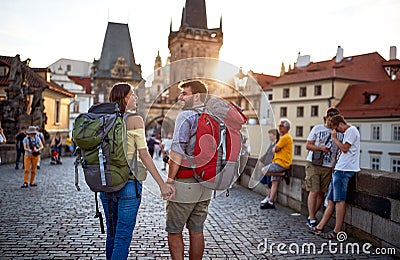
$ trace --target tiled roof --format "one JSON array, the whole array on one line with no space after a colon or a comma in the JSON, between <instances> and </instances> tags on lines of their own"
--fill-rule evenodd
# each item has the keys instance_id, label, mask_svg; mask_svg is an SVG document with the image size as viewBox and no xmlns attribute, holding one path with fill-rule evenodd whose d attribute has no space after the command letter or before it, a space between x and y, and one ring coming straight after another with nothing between
<instances>
[{"instance_id":1,"label":"tiled roof","mask_svg":"<svg viewBox=\"0 0 400 260\"><path fill-rule=\"evenodd\" d=\"M90 77L71 76L70 76L67 76L77 84L83 86L85 89L85 93L87 94L91 94L91 81Z\"/></svg>"},{"instance_id":2,"label":"tiled roof","mask_svg":"<svg viewBox=\"0 0 400 260\"><path fill-rule=\"evenodd\" d=\"M47 70L47 68L34 69L29 67L27 67L28 71L27 76L28 85L34 87L45 86L46 88L65 95L69 97L74 97L74 94L69 92L54 82L52 81L48 82L38 75L35 71L40 71ZM4 56L0 56L0 64L9 67L11 66L12 59L15 57ZM8 75L4 75L6 76L0 76L0 87L8 87L9 85Z\"/></svg>"},{"instance_id":3,"label":"tiled roof","mask_svg":"<svg viewBox=\"0 0 400 260\"><path fill-rule=\"evenodd\" d=\"M349 86L338 107L345 118L375 118L400 117L400 80L387 80L377 82L353 85ZM371 100L370 98L375 96L376 98L370 103L365 100Z\"/></svg>"},{"instance_id":4,"label":"tiled roof","mask_svg":"<svg viewBox=\"0 0 400 260\"><path fill-rule=\"evenodd\" d=\"M278 79L273 85L279 85L305 82L328 79L343 79L370 82L385 80L390 79L384 70L382 64L387 61L377 52L355 56L345 57L338 64L335 57L333 59L321 62L311 63L304 67L296 67L290 71L287 72Z\"/></svg>"},{"instance_id":5,"label":"tiled roof","mask_svg":"<svg viewBox=\"0 0 400 260\"><path fill-rule=\"evenodd\" d=\"M257 81L260 86L262 87L263 91L268 91L272 90L272 84L276 81L277 81L279 77L260 73L254 73L253 71L252 75Z\"/></svg>"}]
</instances>

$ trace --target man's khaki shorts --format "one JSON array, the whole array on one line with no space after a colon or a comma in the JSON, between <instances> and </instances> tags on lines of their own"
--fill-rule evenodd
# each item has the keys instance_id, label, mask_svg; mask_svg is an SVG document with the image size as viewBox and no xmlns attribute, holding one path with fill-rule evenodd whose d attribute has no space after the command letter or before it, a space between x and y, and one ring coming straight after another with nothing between
<instances>
[{"instance_id":1,"label":"man's khaki shorts","mask_svg":"<svg viewBox=\"0 0 400 260\"><path fill-rule=\"evenodd\" d=\"M318 166L313 164L312 163L307 161L306 163L305 170L306 174L305 181L305 186L307 191L320 192L326 193L328 190L332 175L332 169L329 167Z\"/></svg>"},{"instance_id":2,"label":"man's khaki shorts","mask_svg":"<svg viewBox=\"0 0 400 260\"><path fill-rule=\"evenodd\" d=\"M166 208L166 231L169 233L181 233L185 225L191 232L203 232L204 224L208 214L208 208L212 194L212 190L208 189L201 185L193 178L178 178L175 180L176 196L174 201L168 201Z\"/></svg>"}]
</instances>

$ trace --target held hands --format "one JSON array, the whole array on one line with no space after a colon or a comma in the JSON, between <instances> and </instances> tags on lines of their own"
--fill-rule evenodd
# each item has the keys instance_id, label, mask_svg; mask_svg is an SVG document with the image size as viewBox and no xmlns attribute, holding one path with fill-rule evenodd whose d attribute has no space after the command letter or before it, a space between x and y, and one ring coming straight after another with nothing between
<instances>
[{"instance_id":1,"label":"held hands","mask_svg":"<svg viewBox=\"0 0 400 260\"><path fill-rule=\"evenodd\" d=\"M166 200L173 200L175 197L176 190L174 184L168 183L166 183L167 186L171 188L172 192L169 197L166 198Z\"/></svg>"},{"instance_id":2,"label":"held hands","mask_svg":"<svg viewBox=\"0 0 400 260\"><path fill-rule=\"evenodd\" d=\"M160 184L161 196L164 200L170 200L174 198L175 196L175 190L176 192L173 182L172 184L169 180L167 181L161 185Z\"/></svg>"}]
</instances>

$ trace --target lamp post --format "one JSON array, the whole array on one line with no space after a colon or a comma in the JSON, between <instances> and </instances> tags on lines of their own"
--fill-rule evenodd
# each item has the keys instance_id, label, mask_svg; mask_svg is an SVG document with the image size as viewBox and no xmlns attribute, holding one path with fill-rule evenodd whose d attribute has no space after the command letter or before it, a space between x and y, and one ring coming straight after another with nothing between
<instances>
[{"instance_id":1,"label":"lamp post","mask_svg":"<svg viewBox=\"0 0 400 260\"><path fill-rule=\"evenodd\" d=\"M235 73L234 79L235 87L238 92L238 104L241 108L242 98L242 93L245 89L247 83L248 77L247 75L243 73L242 68L241 66L239 69L239 71L236 75Z\"/></svg>"}]
</instances>

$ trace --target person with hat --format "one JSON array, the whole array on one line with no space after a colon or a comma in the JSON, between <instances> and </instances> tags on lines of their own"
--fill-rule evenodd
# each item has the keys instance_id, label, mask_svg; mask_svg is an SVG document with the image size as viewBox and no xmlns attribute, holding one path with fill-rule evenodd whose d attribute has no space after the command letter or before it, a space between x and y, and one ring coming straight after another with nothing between
<instances>
[{"instance_id":1,"label":"person with hat","mask_svg":"<svg viewBox=\"0 0 400 260\"><path fill-rule=\"evenodd\" d=\"M24 159L24 182L21 188L28 188L28 180L29 182L29 186L34 187L38 185L33 181L35 181L37 165L40 153L43 148L43 145L41 140L37 133L35 126L30 126L26 132L27 136L24 138L23 143L25 152ZM29 178L29 172L31 172L30 179Z\"/></svg>"},{"instance_id":2,"label":"person with hat","mask_svg":"<svg viewBox=\"0 0 400 260\"><path fill-rule=\"evenodd\" d=\"M315 125L310 132L306 144L306 149L309 151L307 156L305 170L306 173L305 178L305 186L307 191L309 192L307 205L308 209L307 226L310 228L315 228L318 223L316 219L316 214L320 208L324 200L324 195L328 190L332 174L332 169L335 163L338 150L338 146L333 141L331 137L332 129L332 118L340 113L338 109L334 107L330 107L326 110L326 114L323 118L324 120L324 124ZM320 162L313 161L313 157L315 158L317 154L321 154L322 157ZM343 135L339 133L337 138L342 141Z\"/></svg>"}]
</instances>

